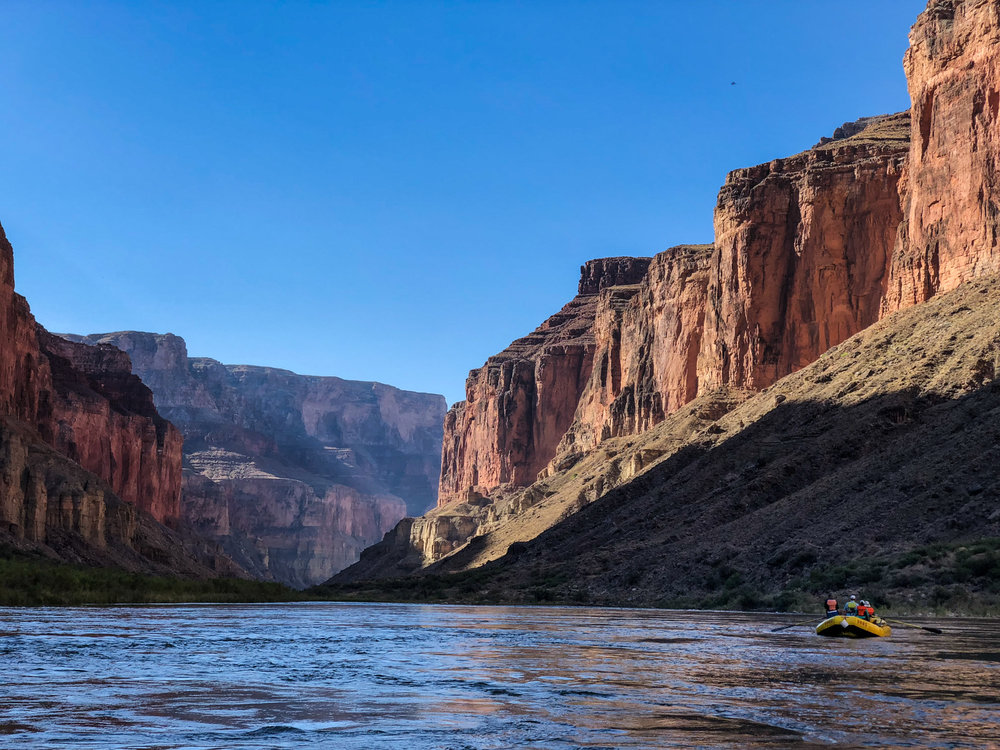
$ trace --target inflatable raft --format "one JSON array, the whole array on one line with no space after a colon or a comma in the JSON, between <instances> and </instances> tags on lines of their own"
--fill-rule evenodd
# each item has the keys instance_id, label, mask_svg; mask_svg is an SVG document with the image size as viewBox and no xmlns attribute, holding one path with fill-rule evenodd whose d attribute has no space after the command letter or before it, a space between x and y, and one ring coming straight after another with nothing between
<instances>
[{"instance_id":1,"label":"inflatable raft","mask_svg":"<svg viewBox=\"0 0 1000 750\"><path fill-rule=\"evenodd\" d=\"M856 638L875 637L884 637L891 635L891 627L882 620L878 620L874 622L855 616L835 615L821 622L816 628L816 633L823 636Z\"/></svg>"}]
</instances>

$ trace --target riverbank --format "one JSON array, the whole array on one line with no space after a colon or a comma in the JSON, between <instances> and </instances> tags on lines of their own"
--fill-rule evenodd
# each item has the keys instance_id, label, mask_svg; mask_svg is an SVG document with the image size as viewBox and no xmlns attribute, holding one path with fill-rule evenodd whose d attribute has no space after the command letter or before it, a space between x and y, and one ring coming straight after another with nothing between
<instances>
[{"instance_id":1,"label":"riverbank","mask_svg":"<svg viewBox=\"0 0 1000 750\"><path fill-rule=\"evenodd\" d=\"M495 605L512 604L783 612L814 612L829 592L843 597L849 590L873 602L884 614L991 617L1000 616L1000 540L990 539L967 545L935 545L901 554L854 560L827 566L818 565L785 583L780 589L769 591L756 590L735 571L721 570L712 582L692 582L692 595L651 600L640 598L626 588L605 591L593 599L560 575L548 575L540 569L524 582L506 577L501 563L459 573L319 586L300 591L275 583L230 578L196 579L150 576L113 569L71 565L8 549L0 549L0 606L63 606L170 603L246 603L324 601Z\"/></svg>"},{"instance_id":2,"label":"riverbank","mask_svg":"<svg viewBox=\"0 0 1000 750\"><path fill-rule=\"evenodd\" d=\"M394 579L322 585L309 590L309 594L331 600L377 602L419 602L477 604L534 604L643 607L669 609L800 612L814 612L830 593L841 597L855 592L887 613L988 617L1000 616L1000 539L988 538L972 542L928 545L901 552L856 557L834 550L830 563L821 562L813 551L798 556L791 566L800 572L768 586L725 564L714 566L706 577L691 575L685 583L690 593L683 596L660 596L630 587L626 581L594 591L588 587L588 570L572 578L559 568L542 565L526 568L507 558L464 572L444 575L430 574ZM774 560L774 566L788 561Z\"/></svg>"},{"instance_id":3,"label":"riverbank","mask_svg":"<svg viewBox=\"0 0 1000 750\"><path fill-rule=\"evenodd\" d=\"M232 578L197 579L151 576L110 568L96 568L55 562L40 556L27 554L7 549L0 549L0 606L60 606L170 603L289 602L306 600L306 595L280 584Z\"/></svg>"}]
</instances>

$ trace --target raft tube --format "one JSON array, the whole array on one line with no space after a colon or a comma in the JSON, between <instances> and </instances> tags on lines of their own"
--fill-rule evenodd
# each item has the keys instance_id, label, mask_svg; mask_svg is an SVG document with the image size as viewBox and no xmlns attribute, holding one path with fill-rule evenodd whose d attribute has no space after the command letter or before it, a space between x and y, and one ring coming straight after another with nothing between
<instances>
[{"instance_id":1,"label":"raft tube","mask_svg":"<svg viewBox=\"0 0 1000 750\"><path fill-rule=\"evenodd\" d=\"M816 627L816 633L823 636L856 638L877 637L883 637L891 635L891 627L880 619L874 622L855 616L836 615L825 620Z\"/></svg>"}]
</instances>

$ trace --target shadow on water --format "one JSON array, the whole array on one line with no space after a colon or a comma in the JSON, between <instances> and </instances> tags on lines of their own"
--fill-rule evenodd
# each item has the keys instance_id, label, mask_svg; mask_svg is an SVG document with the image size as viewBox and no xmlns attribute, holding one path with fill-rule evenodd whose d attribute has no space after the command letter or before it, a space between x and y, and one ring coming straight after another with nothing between
<instances>
[{"instance_id":1,"label":"shadow on water","mask_svg":"<svg viewBox=\"0 0 1000 750\"><path fill-rule=\"evenodd\" d=\"M822 639L805 627L774 634L766 631L784 620L755 614L523 607L301 604L249 606L0 610L6 671L0 694L0 743L18 747L297 748L552 748L902 746L982 747L999 744L1000 628L986 620L946 621L943 637L912 630L869 641Z\"/></svg>"}]
</instances>

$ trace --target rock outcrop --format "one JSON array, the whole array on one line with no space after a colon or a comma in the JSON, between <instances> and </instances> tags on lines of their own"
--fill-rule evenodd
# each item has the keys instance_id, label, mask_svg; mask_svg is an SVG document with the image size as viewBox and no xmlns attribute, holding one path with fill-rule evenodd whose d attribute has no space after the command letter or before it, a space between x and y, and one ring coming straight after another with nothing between
<instances>
[{"instance_id":1,"label":"rock outcrop","mask_svg":"<svg viewBox=\"0 0 1000 750\"><path fill-rule=\"evenodd\" d=\"M172 523L180 517L182 439L180 432L156 411L151 392L132 371L128 354L111 346L91 347L73 343L38 328L38 338L41 352L49 364L53 389L39 416L39 430L44 439L67 457L106 480L118 497L147 512L161 522Z\"/></svg>"},{"instance_id":2,"label":"rock outcrop","mask_svg":"<svg viewBox=\"0 0 1000 750\"><path fill-rule=\"evenodd\" d=\"M152 389L158 410L181 429L184 439L183 521L197 532L217 541L244 567L258 575L300 587L321 581L357 560L361 549L378 540L406 514L418 515L434 505L445 404L442 396L409 392L378 383L349 381L333 377L309 377L274 368L226 365L208 358L189 358L184 340L172 334L120 332L72 338L93 351L112 345L129 353L136 371Z\"/></svg>"},{"instance_id":3,"label":"rock outcrop","mask_svg":"<svg viewBox=\"0 0 1000 750\"><path fill-rule=\"evenodd\" d=\"M649 266L650 258L608 258L588 262L582 267L578 295L528 336L514 342L502 352L490 358L481 368L471 371L466 382L466 400L453 405L445 419L438 506L486 494L504 485L521 486L531 483L555 455L557 446L572 422L584 388L591 375L595 347L594 324L600 295L618 287L639 284Z\"/></svg>"},{"instance_id":4,"label":"rock outcrop","mask_svg":"<svg viewBox=\"0 0 1000 750\"><path fill-rule=\"evenodd\" d=\"M904 58L913 113L913 132L905 178L904 199L905 222L896 244L883 309L884 314L925 301L938 292L952 289L965 280L1000 271L1000 246L997 239L1000 226L1000 10L993 0L934 0L920 16L910 33L911 45Z\"/></svg>"},{"instance_id":5,"label":"rock outcrop","mask_svg":"<svg viewBox=\"0 0 1000 750\"><path fill-rule=\"evenodd\" d=\"M176 523L179 513L181 474L181 434L155 411L151 393L131 371L127 354L107 346L96 349L63 341L37 325L25 300L14 292L13 249L0 227L0 543L71 561L120 566L137 571L198 575L241 574L241 570L218 551L167 529L159 522Z\"/></svg>"},{"instance_id":6,"label":"rock outcrop","mask_svg":"<svg viewBox=\"0 0 1000 750\"><path fill-rule=\"evenodd\" d=\"M842 137L827 140L806 153L730 173L720 192L715 214L716 251L712 261L704 341L697 374L702 387L763 388L814 361L824 351L878 320L887 271L901 217L897 185L908 148L910 124L907 112L891 116L871 118L837 129Z\"/></svg>"},{"instance_id":7,"label":"rock outcrop","mask_svg":"<svg viewBox=\"0 0 1000 750\"><path fill-rule=\"evenodd\" d=\"M595 355L591 375L578 403L573 422L561 440L555 461L562 464L570 457L591 449L607 438L644 432L694 398L698 390L697 361L703 335L709 265L712 253L712 245L676 247L654 256L640 285L608 287L599 296L594 325Z\"/></svg>"}]
</instances>

